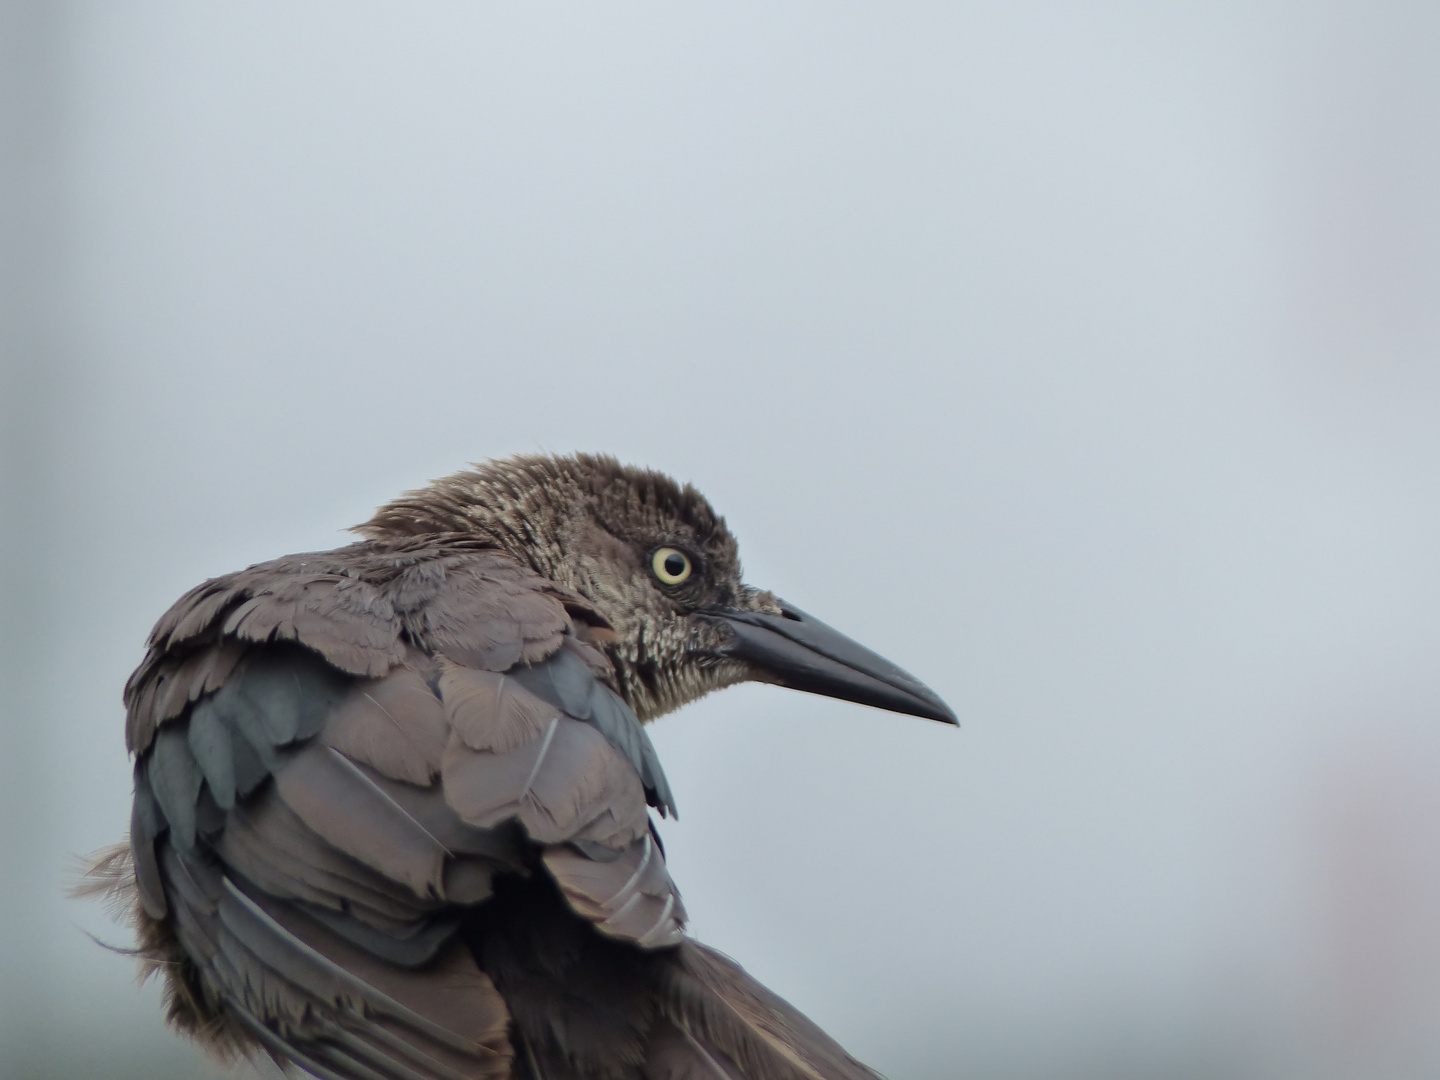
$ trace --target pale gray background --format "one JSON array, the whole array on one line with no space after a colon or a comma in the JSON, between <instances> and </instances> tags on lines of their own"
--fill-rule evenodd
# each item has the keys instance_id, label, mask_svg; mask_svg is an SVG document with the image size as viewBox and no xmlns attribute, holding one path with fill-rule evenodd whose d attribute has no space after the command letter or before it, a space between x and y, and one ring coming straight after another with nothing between
<instances>
[{"instance_id":1,"label":"pale gray background","mask_svg":"<svg viewBox=\"0 0 1440 1080\"><path fill-rule=\"evenodd\" d=\"M891 1077L1429 1080L1440 1073L1440 373L1440 7L1379 2L510 4L244 3L5 3L0 35L3 92L4 618L0 792L0 1076L156 1080L218 1076L161 1029L156 994L84 935L125 942L100 911L60 899L73 857L121 836L129 794L118 694L152 620L196 580L286 552L333 546L381 500L472 460L519 451L603 449L695 481L730 518L754 582L774 589L914 670L956 706L962 731L763 687L728 690L654 729L684 816L664 832L698 935L732 953Z\"/></svg>"}]
</instances>

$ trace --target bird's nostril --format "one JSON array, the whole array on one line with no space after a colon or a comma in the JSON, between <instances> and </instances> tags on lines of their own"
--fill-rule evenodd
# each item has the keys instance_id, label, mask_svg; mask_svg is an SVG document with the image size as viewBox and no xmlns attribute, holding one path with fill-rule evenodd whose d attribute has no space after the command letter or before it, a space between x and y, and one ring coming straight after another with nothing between
<instances>
[{"instance_id":1,"label":"bird's nostril","mask_svg":"<svg viewBox=\"0 0 1440 1080\"><path fill-rule=\"evenodd\" d=\"M801 615L797 612L787 607L782 607L781 613L783 617L790 620L799 622L803 621Z\"/></svg>"}]
</instances>

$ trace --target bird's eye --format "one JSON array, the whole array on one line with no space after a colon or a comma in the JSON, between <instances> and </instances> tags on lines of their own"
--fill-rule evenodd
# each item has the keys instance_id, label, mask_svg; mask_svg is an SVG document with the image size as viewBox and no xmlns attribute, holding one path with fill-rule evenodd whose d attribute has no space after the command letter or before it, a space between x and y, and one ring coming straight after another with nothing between
<instances>
[{"instance_id":1,"label":"bird's eye","mask_svg":"<svg viewBox=\"0 0 1440 1080\"><path fill-rule=\"evenodd\" d=\"M682 552L674 548L665 547L656 550L652 558L652 570L661 583L668 585L680 585L692 575L692 561Z\"/></svg>"}]
</instances>

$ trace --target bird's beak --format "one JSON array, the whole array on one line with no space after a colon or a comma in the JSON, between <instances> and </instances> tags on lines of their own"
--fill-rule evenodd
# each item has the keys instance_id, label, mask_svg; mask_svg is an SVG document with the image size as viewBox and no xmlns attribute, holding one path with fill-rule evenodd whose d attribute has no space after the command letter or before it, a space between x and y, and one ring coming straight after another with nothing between
<instances>
[{"instance_id":1,"label":"bird's beak","mask_svg":"<svg viewBox=\"0 0 1440 1080\"><path fill-rule=\"evenodd\" d=\"M733 640L719 651L723 656L745 662L754 669L756 678L799 690L959 725L955 714L933 691L897 666L811 616L782 602L782 615L727 609L704 613L725 623L733 633Z\"/></svg>"}]
</instances>

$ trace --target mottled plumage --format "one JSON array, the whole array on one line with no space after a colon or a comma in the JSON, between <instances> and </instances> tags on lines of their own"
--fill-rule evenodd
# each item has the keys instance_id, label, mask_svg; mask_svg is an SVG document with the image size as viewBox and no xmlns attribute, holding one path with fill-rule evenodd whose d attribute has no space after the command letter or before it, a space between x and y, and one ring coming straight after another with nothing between
<instances>
[{"instance_id":1,"label":"mottled plumage","mask_svg":"<svg viewBox=\"0 0 1440 1080\"><path fill-rule=\"evenodd\" d=\"M947 720L949 710L910 677L764 592L742 585L734 539L700 494L655 473L587 456L514 458L457 474L382 507L347 548L274 560L199 585L160 619L124 694L136 789L129 844L101 859L91 877L132 899L142 962L165 976L170 1020L220 1054L260 1049L321 1077L348 1080L699 1080L857 1080L874 1076L791 1008L683 932L686 915L649 815L674 813L674 799L642 722L721 686L754 677Z\"/></svg>"}]
</instances>

